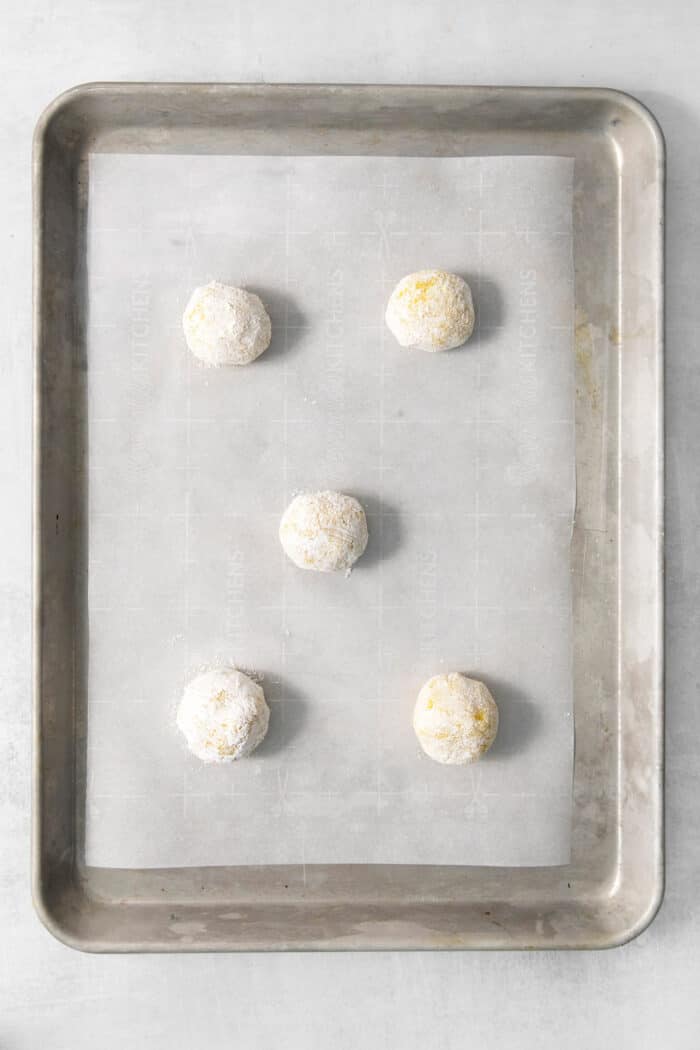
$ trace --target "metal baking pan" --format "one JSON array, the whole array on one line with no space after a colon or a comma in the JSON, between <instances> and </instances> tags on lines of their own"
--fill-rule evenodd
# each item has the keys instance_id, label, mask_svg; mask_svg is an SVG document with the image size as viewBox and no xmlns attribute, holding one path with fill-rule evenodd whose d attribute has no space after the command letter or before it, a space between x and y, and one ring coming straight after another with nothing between
<instances>
[{"instance_id":1,"label":"metal baking pan","mask_svg":"<svg viewBox=\"0 0 700 1050\"><path fill-rule=\"evenodd\" d=\"M664 146L654 118L632 97L604 89L144 84L95 84L73 89L56 100L38 121L34 156L35 318L34 719L35 729L33 889L36 908L47 927L65 943L90 951L448 948L600 948L622 943L644 929L659 907L663 889L662 796L663 727L662 722L662 297ZM577 507L573 543L575 756L571 863L564 867L534 868L335 865L124 870L88 868L83 860L81 766L84 761L87 657L85 567L87 530L83 477L86 356L85 228L88 193L87 158L91 151L126 152L430 155L558 154L575 158L576 429Z\"/></svg>"}]
</instances>

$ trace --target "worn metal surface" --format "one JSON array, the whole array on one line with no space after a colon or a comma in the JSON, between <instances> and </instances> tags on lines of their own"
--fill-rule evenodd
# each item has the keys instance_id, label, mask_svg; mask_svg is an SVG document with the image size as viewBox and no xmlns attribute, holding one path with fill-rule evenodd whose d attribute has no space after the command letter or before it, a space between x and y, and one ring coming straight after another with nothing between
<instances>
[{"instance_id":1,"label":"worn metal surface","mask_svg":"<svg viewBox=\"0 0 700 1050\"><path fill-rule=\"evenodd\" d=\"M88 950L213 950L268 948L602 947L626 940L647 925L662 893L661 513L662 509L661 371L663 145L653 118L628 96L603 90L172 85L90 85L61 96L42 117L35 140L35 338L36 376L34 897L43 920L63 941ZM84 759L85 598L73 583L86 548L80 465L84 458L84 248L87 153L92 150L460 155L560 153L576 157L575 244L577 324L577 521L572 549L575 581L575 748L573 858L568 867L544 869L319 866L295 868L128 871L88 869L82 864L76 770Z\"/></svg>"}]
</instances>

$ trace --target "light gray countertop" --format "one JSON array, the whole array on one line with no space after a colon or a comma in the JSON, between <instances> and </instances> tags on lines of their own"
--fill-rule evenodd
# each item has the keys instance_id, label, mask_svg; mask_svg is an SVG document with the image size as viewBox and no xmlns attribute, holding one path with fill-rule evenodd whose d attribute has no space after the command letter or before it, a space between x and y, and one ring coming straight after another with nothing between
<instances>
[{"instance_id":1,"label":"light gray countertop","mask_svg":"<svg viewBox=\"0 0 700 1050\"><path fill-rule=\"evenodd\" d=\"M5 100L0 121L0 234L6 246L0 262L3 315L8 326L0 362L0 461L4 510L0 604L3 721L0 730L0 1044L1 1050L136 1047L344 1048L480 1047L555 1048L694 1048L700 1031L698 874L700 865L698 672L693 662L698 646L700 448L698 340L700 247L700 8L683 0L594 0L570 7L557 0L486 0L457 4L409 0L305 0L204 0L189 5L158 0L27 0L5 8L0 35ZM629 90L654 110L667 138L667 891L659 917L641 937L624 948L602 953L448 953L202 956L91 956L78 954L54 941L35 917L29 895L30 729L30 535L31 343L30 152L33 126L42 107L64 88L89 80L189 80L597 85Z\"/></svg>"}]
</instances>

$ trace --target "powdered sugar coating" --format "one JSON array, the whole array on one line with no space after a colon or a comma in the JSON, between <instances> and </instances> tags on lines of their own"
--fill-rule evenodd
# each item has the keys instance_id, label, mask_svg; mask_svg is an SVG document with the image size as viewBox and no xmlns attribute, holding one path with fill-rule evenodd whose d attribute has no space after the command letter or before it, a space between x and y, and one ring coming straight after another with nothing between
<instances>
[{"instance_id":1,"label":"powdered sugar coating","mask_svg":"<svg viewBox=\"0 0 700 1050\"><path fill-rule=\"evenodd\" d=\"M423 751L431 758L443 764L464 764L476 761L490 748L497 734L499 718L497 706L490 692L484 683L456 672L433 676L425 683L418 696L413 714L413 727Z\"/></svg>"},{"instance_id":2,"label":"powdered sugar coating","mask_svg":"<svg viewBox=\"0 0 700 1050\"><path fill-rule=\"evenodd\" d=\"M390 297L385 316L386 323L401 346L432 352L454 349L463 344L472 334L475 318L471 290L464 280L457 275L439 270L423 270L404 277L397 285Z\"/></svg>"},{"instance_id":3,"label":"powdered sugar coating","mask_svg":"<svg viewBox=\"0 0 700 1050\"><path fill-rule=\"evenodd\" d=\"M236 669L218 669L201 673L189 683L184 692L177 714L177 725L186 738L189 749L204 762L230 762L251 754L267 734L270 713L262 688L248 676Z\"/></svg>"},{"instance_id":4,"label":"powdered sugar coating","mask_svg":"<svg viewBox=\"0 0 700 1050\"><path fill-rule=\"evenodd\" d=\"M279 537L286 554L299 568L326 572L347 572L364 551L369 540L365 513L359 502L353 497L335 491L323 491L315 493L304 493L297 496L286 509L280 523Z\"/></svg>"},{"instance_id":5,"label":"powdered sugar coating","mask_svg":"<svg viewBox=\"0 0 700 1050\"><path fill-rule=\"evenodd\" d=\"M194 289L183 315L183 328L188 347L195 356L206 364L215 366L250 364L268 348L271 338L271 323L262 301L254 293L212 280L208 285Z\"/></svg>"}]
</instances>

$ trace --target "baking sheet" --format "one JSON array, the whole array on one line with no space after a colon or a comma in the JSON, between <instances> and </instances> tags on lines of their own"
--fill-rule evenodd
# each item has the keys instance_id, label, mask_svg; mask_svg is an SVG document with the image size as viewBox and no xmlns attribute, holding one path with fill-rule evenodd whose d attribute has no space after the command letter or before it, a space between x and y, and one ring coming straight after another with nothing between
<instances>
[{"instance_id":1,"label":"baking sheet","mask_svg":"<svg viewBox=\"0 0 700 1050\"><path fill-rule=\"evenodd\" d=\"M572 756L570 541L574 502L571 195L572 161L565 158L200 157L92 156L88 255L89 633L86 861L101 867L309 863L558 864L569 859ZM173 723L178 697L189 676L222 661L261 675L272 710L271 733L253 757L231 766L205 767L187 752ZM472 673L488 681L503 713L499 740L484 761L473 767L441 768L421 754L409 724L415 695L426 676L450 668ZM279 517L294 491L335 486L360 497L368 513L371 545L350 578L301 573L283 557L276 537ZM434 264L463 274L473 286L478 317L476 335L464 349L436 356L400 350L381 321L386 297L401 275ZM269 307L275 336L268 352L248 369L207 370L187 354L179 320L192 287L215 277L255 289Z\"/></svg>"}]
</instances>

